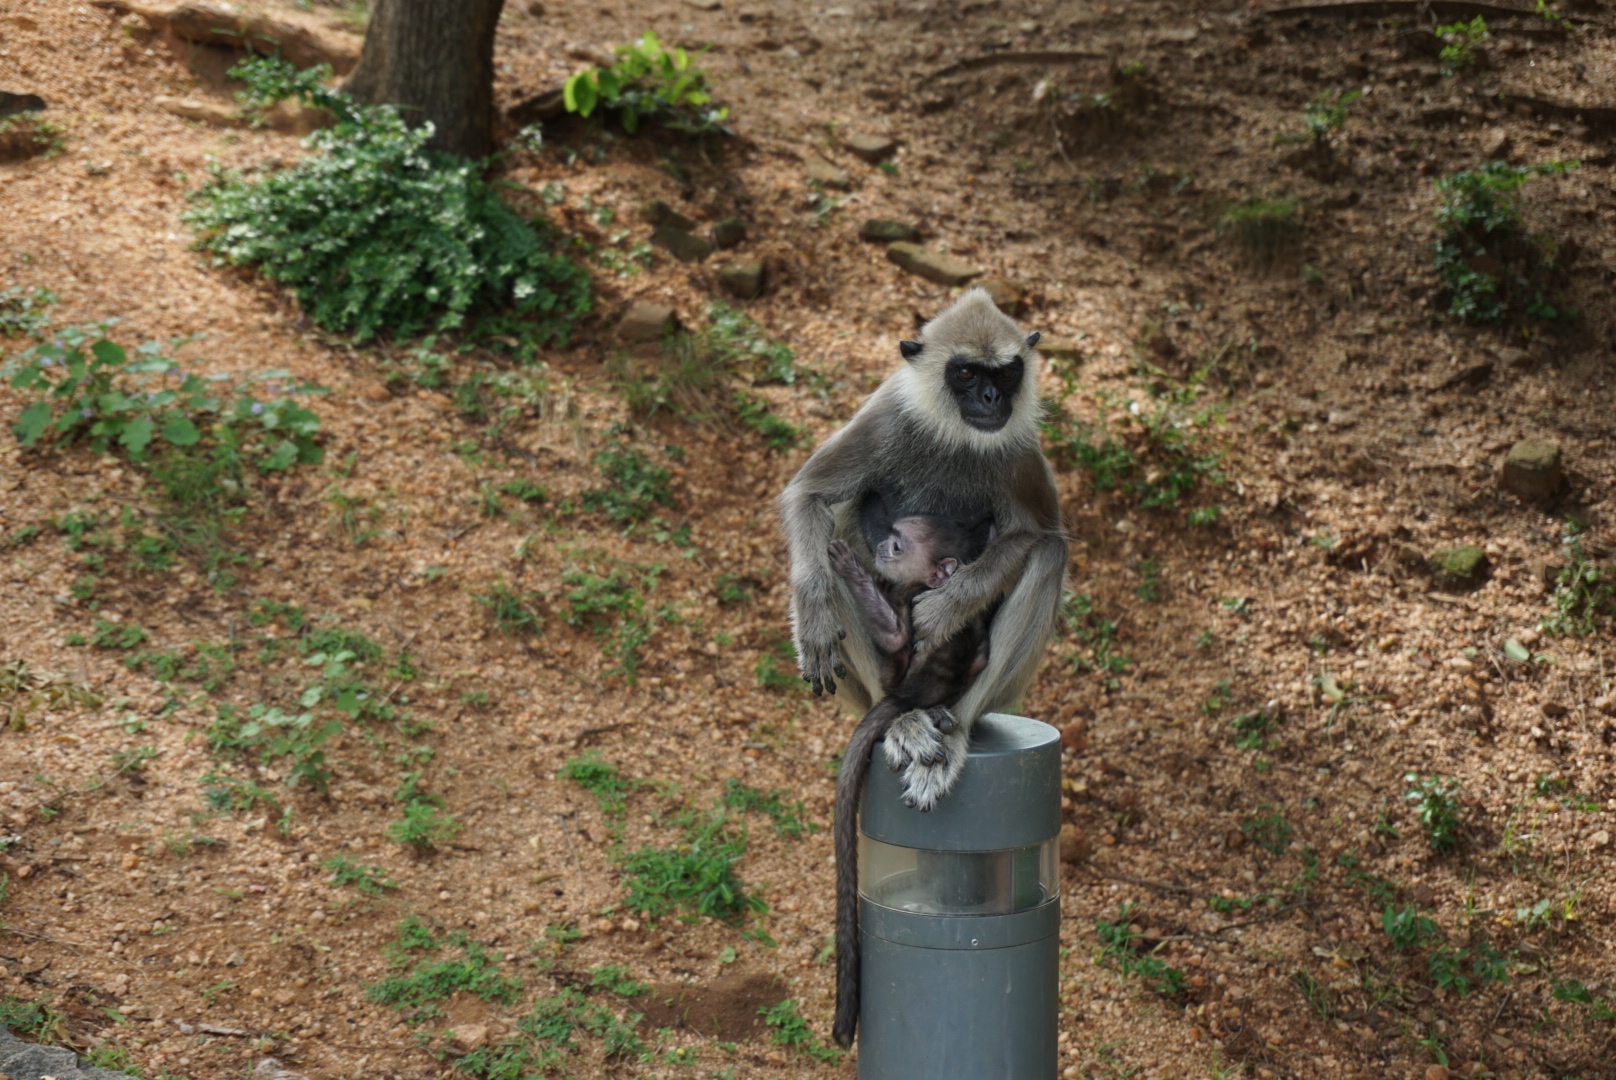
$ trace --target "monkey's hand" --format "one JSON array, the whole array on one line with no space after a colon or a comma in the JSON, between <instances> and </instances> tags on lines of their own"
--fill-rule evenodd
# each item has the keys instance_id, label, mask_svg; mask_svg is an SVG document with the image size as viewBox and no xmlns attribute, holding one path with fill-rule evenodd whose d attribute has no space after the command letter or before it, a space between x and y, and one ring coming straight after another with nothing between
<instances>
[{"instance_id":1,"label":"monkey's hand","mask_svg":"<svg viewBox=\"0 0 1616 1080\"><path fill-rule=\"evenodd\" d=\"M914 649L919 653L948 640L969 622L975 613L966 609L961 597L946 584L920 593L913 600L911 606L911 623Z\"/></svg>"},{"instance_id":2,"label":"monkey's hand","mask_svg":"<svg viewBox=\"0 0 1616 1080\"><path fill-rule=\"evenodd\" d=\"M912 711L898 718L887 732L884 742L888 768L903 774L905 804L927 813L952 790L965 764L968 736L967 730L959 726L947 708L938 707L933 709Z\"/></svg>"},{"instance_id":3,"label":"monkey's hand","mask_svg":"<svg viewBox=\"0 0 1616 1080\"><path fill-rule=\"evenodd\" d=\"M845 637L845 631L838 626L828 602L805 603L800 594L793 597L792 611L794 643L801 675L818 697L825 691L833 695L836 691L835 677L846 678L847 672L835 644Z\"/></svg>"}]
</instances>

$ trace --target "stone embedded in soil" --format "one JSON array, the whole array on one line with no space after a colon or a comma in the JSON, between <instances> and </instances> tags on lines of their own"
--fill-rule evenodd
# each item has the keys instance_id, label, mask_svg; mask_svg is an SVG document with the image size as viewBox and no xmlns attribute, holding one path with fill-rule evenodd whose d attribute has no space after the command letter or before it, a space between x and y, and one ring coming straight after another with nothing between
<instances>
[{"instance_id":1,"label":"stone embedded in soil","mask_svg":"<svg viewBox=\"0 0 1616 1080\"><path fill-rule=\"evenodd\" d=\"M43 1080L54 1077L58 1080L129 1080L128 1075L86 1065L80 1068L76 1055L70 1050L24 1042L0 1025L0 1074L12 1080Z\"/></svg>"},{"instance_id":2,"label":"stone embedded in soil","mask_svg":"<svg viewBox=\"0 0 1616 1080\"><path fill-rule=\"evenodd\" d=\"M888 243L899 242L912 242L919 239L918 226L910 222L882 219L868 219L861 226L859 236L865 240Z\"/></svg>"},{"instance_id":3,"label":"stone embedded in soil","mask_svg":"<svg viewBox=\"0 0 1616 1080\"><path fill-rule=\"evenodd\" d=\"M914 243L898 242L890 245L886 252L888 260L909 272L941 285L950 286L962 286L981 275L984 271L948 254L933 251Z\"/></svg>"},{"instance_id":4,"label":"stone embedded in soil","mask_svg":"<svg viewBox=\"0 0 1616 1080\"><path fill-rule=\"evenodd\" d=\"M1002 312L1013 317L1022 314L1026 307L1025 291L1019 284L1003 279L993 278L983 280L979 284Z\"/></svg>"},{"instance_id":5,"label":"stone embedded in soil","mask_svg":"<svg viewBox=\"0 0 1616 1080\"><path fill-rule=\"evenodd\" d=\"M468 1023L459 1025L449 1029L446 1033L452 1042L469 1051L473 1051L483 1046L488 1042L489 1032L487 1025L483 1024Z\"/></svg>"},{"instance_id":6,"label":"stone embedded in soil","mask_svg":"<svg viewBox=\"0 0 1616 1080\"><path fill-rule=\"evenodd\" d=\"M1511 347L1496 349L1495 354L1499 362L1516 369L1524 369L1533 365L1534 359L1530 353L1525 350Z\"/></svg>"},{"instance_id":7,"label":"stone embedded in soil","mask_svg":"<svg viewBox=\"0 0 1616 1080\"><path fill-rule=\"evenodd\" d=\"M1492 161L1503 161L1508 159L1513 148L1513 143L1507 131L1501 128L1490 130L1483 138L1481 147L1483 160Z\"/></svg>"},{"instance_id":8,"label":"stone embedded in soil","mask_svg":"<svg viewBox=\"0 0 1616 1080\"><path fill-rule=\"evenodd\" d=\"M185 119L194 120L216 126L238 126L244 123L240 110L229 103L198 98L180 98L168 96L156 96L152 103L160 110Z\"/></svg>"},{"instance_id":9,"label":"stone embedded in soil","mask_svg":"<svg viewBox=\"0 0 1616 1080\"><path fill-rule=\"evenodd\" d=\"M1063 862L1075 864L1085 862L1092 852L1092 848L1084 832L1074 824L1068 823L1062 826L1059 836L1059 855Z\"/></svg>"},{"instance_id":10,"label":"stone embedded in soil","mask_svg":"<svg viewBox=\"0 0 1616 1080\"><path fill-rule=\"evenodd\" d=\"M1479 580L1485 573L1488 567L1488 559L1483 549L1473 544L1454 548L1438 550L1430 556L1429 563L1431 570L1450 583L1467 584Z\"/></svg>"},{"instance_id":11,"label":"stone embedded in soil","mask_svg":"<svg viewBox=\"0 0 1616 1080\"><path fill-rule=\"evenodd\" d=\"M765 270L763 262L751 261L723 267L719 274L720 282L726 290L739 299L748 300L755 298L761 292Z\"/></svg>"},{"instance_id":12,"label":"stone embedded in soil","mask_svg":"<svg viewBox=\"0 0 1616 1080\"><path fill-rule=\"evenodd\" d=\"M652 233L651 244L667 251L681 261L693 263L699 263L711 255L713 250L712 243L670 223L659 227Z\"/></svg>"},{"instance_id":13,"label":"stone embedded in soil","mask_svg":"<svg viewBox=\"0 0 1616 1080\"><path fill-rule=\"evenodd\" d=\"M851 185L849 174L839 167L819 156L812 156L808 161L806 171L807 179L824 187L847 191Z\"/></svg>"},{"instance_id":14,"label":"stone embedded in soil","mask_svg":"<svg viewBox=\"0 0 1616 1080\"><path fill-rule=\"evenodd\" d=\"M712 231L712 242L718 249L728 249L736 247L747 238L747 226L743 220L734 217L724 219L716 224Z\"/></svg>"},{"instance_id":15,"label":"stone embedded in soil","mask_svg":"<svg viewBox=\"0 0 1616 1080\"><path fill-rule=\"evenodd\" d=\"M357 35L319 32L297 22L260 13L243 13L230 5L203 0L185 0L179 4L157 0L113 0L107 5L139 15L154 27L166 26L178 37L203 45L234 47L245 47L246 43L273 42L274 51L301 69L329 63L336 75L345 74L356 65L363 42Z\"/></svg>"},{"instance_id":16,"label":"stone embedded in soil","mask_svg":"<svg viewBox=\"0 0 1616 1080\"><path fill-rule=\"evenodd\" d=\"M1036 347L1038 351L1047 357L1065 360L1081 360L1083 355L1078 339L1054 335L1046 335L1041 337Z\"/></svg>"},{"instance_id":17,"label":"stone embedded in soil","mask_svg":"<svg viewBox=\"0 0 1616 1080\"><path fill-rule=\"evenodd\" d=\"M671 225L685 232L693 232L697 222L673 208L663 200L653 200L641 206L641 215L645 221L653 226Z\"/></svg>"},{"instance_id":18,"label":"stone embedded in soil","mask_svg":"<svg viewBox=\"0 0 1616 1080\"><path fill-rule=\"evenodd\" d=\"M22 94L5 91L0 91L0 118L28 112L36 112L45 110L47 106L45 101L37 95L29 93Z\"/></svg>"},{"instance_id":19,"label":"stone embedded in soil","mask_svg":"<svg viewBox=\"0 0 1616 1080\"><path fill-rule=\"evenodd\" d=\"M1506 458L1500 477L1500 487L1528 501L1547 501L1558 492L1563 482L1562 453L1558 445L1542 440L1528 439L1515 443Z\"/></svg>"},{"instance_id":20,"label":"stone embedded in soil","mask_svg":"<svg viewBox=\"0 0 1616 1080\"><path fill-rule=\"evenodd\" d=\"M624 342L635 343L659 340L674 324L675 313L671 306L650 301L636 300L618 325L617 336Z\"/></svg>"},{"instance_id":21,"label":"stone embedded in soil","mask_svg":"<svg viewBox=\"0 0 1616 1080\"><path fill-rule=\"evenodd\" d=\"M891 157L897 149L897 141L889 137L858 133L847 136L844 142L845 147L856 156L871 164L876 164Z\"/></svg>"},{"instance_id":22,"label":"stone embedded in soil","mask_svg":"<svg viewBox=\"0 0 1616 1080\"><path fill-rule=\"evenodd\" d=\"M259 1060L254 1067L252 1072L253 1080L309 1080L306 1076L286 1069L276 1058L268 1057Z\"/></svg>"}]
</instances>

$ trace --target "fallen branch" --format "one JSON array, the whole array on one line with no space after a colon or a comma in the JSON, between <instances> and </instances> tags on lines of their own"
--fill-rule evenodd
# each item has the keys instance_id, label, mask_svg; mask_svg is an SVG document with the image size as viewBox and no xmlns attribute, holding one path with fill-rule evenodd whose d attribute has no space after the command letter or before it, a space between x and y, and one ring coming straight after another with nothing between
<instances>
[{"instance_id":1,"label":"fallen branch","mask_svg":"<svg viewBox=\"0 0 1616 1080\"><path fill-rule=\"evenodd\" d=\"M1479 16L1494 17L1536 17L1534 10L1481 2L1477 0L1348 0L1348 2L1294 5L1270 9L1262 13L1269 17L1292 17L1318 15L1335 17L1396 15L1401 14L1422 14L1428 11L1434 16L1463 18Z\"/></svg>"},{"instance_id":2,"label":"fallen branch","mask_svg":"<svg viewBox=\"0 0 1616 1080\"><path fill-rule=\"evenodd\" d=\"M1108 54L1070 51L1036 51L1003 53L967 59L948 66L923 77L922 84L954 74L1005 65L1065 64L1093 60L1109 60Z\"/></svg>"}]
</instances>

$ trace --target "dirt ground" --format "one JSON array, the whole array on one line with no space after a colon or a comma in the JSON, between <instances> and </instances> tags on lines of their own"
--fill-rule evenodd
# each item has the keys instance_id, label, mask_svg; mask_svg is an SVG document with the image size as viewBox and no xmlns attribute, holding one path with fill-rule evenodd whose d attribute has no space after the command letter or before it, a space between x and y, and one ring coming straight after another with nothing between
<instances>
[{"instance_id":1,"label":"dirt ground","mask_svg":"<svg viewBox=\"0 0 1616 1080\"><path fill-rule=\"evenodd\" d=\"M1493 16L1476 68L1444 76L1419 4L1355 4L1336 14L1273 14L1247 3L985 0L512 4L498 36L499 104L515 104L647 28L702 55L737 134L708 149L663 132L634 139L564 120L498 167L593 244L625 251L651 234L636 208L659 198L703 224L738 215L750 232L734 256L766 263L767 289L743 309L819 378L754 391L820 440L898 363L897 342L953 294L900 269L857 233L866 218L918 221L925 241L1025 290L1022 324L1056 341L1044 388L1065 421L1109 429L1156 476L1148 417L1175 402L1172 423L1210 464L1176 504L1151 507L1051 445L1072 540L1072 613L1021 710L1066 732L1060 1054L1064 1077L1496 1077L1523 1080L1616 1077L1611 618L1595 615L1588 634L1546 632L1569 524L1589 560L1608 556L1616 459L1613 438L1616 23L1603 3L1575 4L1569 22ZM268 1054L309 1077L451 1077L466 1050L513 1035L534 1006L611 964L655 988L610 1008L640 1014L650 1057L609 1056L601 1038L579 1033L555 1075L699 1077L853 1076L856 1066L771 1040L756 1011L788 997L824 1041L831 1009L831 777L853 718L768 672L786 633L787 565L770 504L812 446L777 453L745 427L632 417L609 372L615 323L632 299L664 301L699 329L728 254L625 274L594 260L597 313L568 349L542 353L543 401L497 434L445 395L384 377L406 349L356 349L319 331L261 279L205 266L178 216L212 163L239 169L301 154L296 135L186 121L153 104L163 94L228 101L223 57L140 30L116 10L68 0L0 0L0 89L41 95L64 130L62 152L0 164L0 287L52 288L57 326L117 317L118 341L203 334L179 354L205 371L285 370L320 383L325 465L262 481L227 539L246 558L223 584L193 562L141 573L117 546L119 517L151 508L144 472L116 458L0 450L0 660L90 691L38 705L0 733L0 996L58 1010L47 1036L163 1076L234 1077ZM1574 250L1565 291L1576 318L1481 329L1449 318L1430 260L1437 178L1489 158L1583 165L1527 186L1528 225ZM282 648L296 628L264 617L266 600L376 641L387 654L361 668L394 716L328 742L329 793L285 785L283 768L209 753L219 705L293 707L308 662ZM802 807L815 830L795 838L752 810L738 876L769 908L738 921L639 917L626 906L619 851L677 841L679 809L710 807L734 780ZM459 994L425 1022L371 1000L406 915L505 955L495 968L524 986L508 1003ZM589 627L567 624L564 574L654 567L636 681ZM602 484L595 454L620 442L618 424L672 472L664 529L557 509ZM1501 957L1493 982L1437 986L1430 943L1399 954L1381 922L1384 905L1419 907L1454 954ZM66 646L98 622L147 630L145 649L235 661L218 679L159 679L127 649ZM1549 502L1527 503L1498 484L1504 453L1528 436L1560 445L1567 482ZM409 771L464 828L429 851L391 842L396 790ZM1218 220L1230 204L1294 198L1297 224L1272 251L1243 252ZM1432 850L1405 775L1458 779L1456 847ZM562 766L591 751L635 781L620 828ZM502 635L476 598L500 581L531 597L542 635ZM1360 91L1320 151L1289 143L1310 100ZM1469 586L1433 577L1426 556L1473 543L1491 569ZM518 479L543 483L549 500L483 516L479 492ZM336 856L377 868L398 886L371 894L331 882ZM895 170L876 169L844 148L850 132L896 138ZM105 522L94 587L66 516ZM1131 903L1133 949L1106 953L1095 925ZM204 793L233 778L272 793L234 814ZM805 177L815 156L847 171L850 190L816 190ZM1182 974L1172 985L1118 971L1144 954ZM509 367L478 349L459 370ZM25 399L2 389L0 410L12 424Z\"/></svg>"}]
</instances>

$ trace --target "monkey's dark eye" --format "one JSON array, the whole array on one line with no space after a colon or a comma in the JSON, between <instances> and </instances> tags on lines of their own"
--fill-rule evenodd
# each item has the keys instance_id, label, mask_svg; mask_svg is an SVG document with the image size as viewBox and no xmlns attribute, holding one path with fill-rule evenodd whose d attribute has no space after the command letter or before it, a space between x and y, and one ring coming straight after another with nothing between
<instances>
[{"instance_id":1,"label":"monkey's dark eye","mask_svg":"<svg viewBox=\"0 0 1616 1080\"><path fill-rule=\"evenodd\" d=\"M977 374L972 370L967 368L960 370L958 377L961 383L968 383L973 382Z\"/></svg>"}]
</instances>

